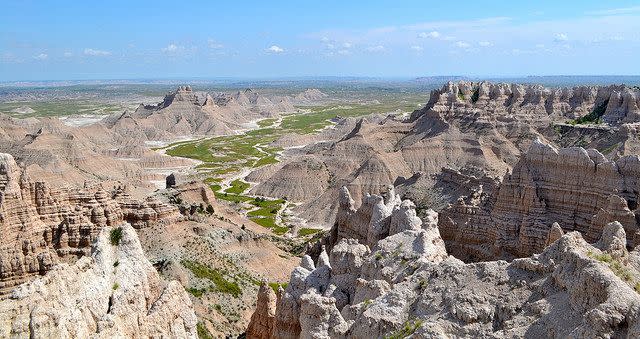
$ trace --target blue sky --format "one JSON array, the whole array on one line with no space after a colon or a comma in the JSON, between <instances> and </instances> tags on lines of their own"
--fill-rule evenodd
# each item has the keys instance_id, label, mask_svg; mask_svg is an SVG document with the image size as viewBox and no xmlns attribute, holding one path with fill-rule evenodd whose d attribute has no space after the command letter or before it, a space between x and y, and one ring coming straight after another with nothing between
<instances>
[{"instance_id":1,"label":"blue sky","mask_svg":"<svg viewBox=\"0 0 640 339\"><path fill-rule=\"evenodd\" d=\"M262 78L306 76L348 76L409 77L436 75L503 76L540 75L639 75L640 68L640 1L387 1L173 1L6 1L0 14L0 81L35 80L224 77Z\"/></svg>"}]
</instances>

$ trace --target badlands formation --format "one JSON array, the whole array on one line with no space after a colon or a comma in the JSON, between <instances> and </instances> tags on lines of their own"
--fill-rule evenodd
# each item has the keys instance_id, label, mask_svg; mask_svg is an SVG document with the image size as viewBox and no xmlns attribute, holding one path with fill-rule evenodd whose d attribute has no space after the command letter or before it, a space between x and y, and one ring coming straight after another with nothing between
<instances>
[{"instance_id":1,"label":"badlands formation","mask_svg":"<svg viewBox=\"0 0 640 339\"><path fill-rule=\"evenodd\" d=\"M538 86L528 86L461 82L433 91L425 108L414 112L406 122L388 119L372 122L361 121L344 138L305 148L279 170L310 164L331 179L342 172L342 179L327 180L324 194L336 199L333 225L327 235L308 251L290 277L289 285L276 292L261 287L257 306L247 330L248 337L261 338L500 337L555 338L632 337L640 336L640 254L638 250L638 163L636 130L640 111L640 92L621 86L548 89ZM393 184L407 196L422 199L422 210L416 211L416 204L398 195ZM306 207L330 197L310 197ZM357 156L349 158L344 150L348 148ZM331 204L315 208L316 214ZM431 203L439 212L429 209Z\"/></svg>"},{"instance_id":2,"label":"badlands formation","mask_svg":"<svg viewBox=\"0 0 640 339\"><path fill-rule=\"evenodd\" d=\"M363 193L380 194L389 185L397 186L401 192L414 199L420 210L428 208L440 209L457 200L459 193L446 182L453 174L442 171L444 167L482 179L485 175L497 179L513 167L536 139L564 147L575 146L598 149L609 158L630 154L638 154L638 138L636 133L640 119L640 91L618 85L553 89L535 85L497 84L486 82L463 82L449 83L432 92L425 107L412 113L408 119L401 120L392 116L384 117L379 116L367 117L354 124L352 130L343 137L316 143L287 151L281 162L260 170L260 175L249 175L252 180L260 177L259 184L251 189L254 194L277 197L287 196L291 201L300 204L294 211L311 223L329 228L337 211L337 197L342 186L347 186L358 204ZM291 182L287 178L309 177Z\"/></svg>"},{"instance_id":3,"label":"badlands formation","mask_svg":"<svg viewBox=\"0 0 640 339\"><path fill-rule=\"evenodd\" d=\"M195 337L203 334L218 336L243 333L246 328L261 278L273 282L284 281L296 262L265 229L217 202L208 186L190 179L187 170L195 165L191 160L167 156L151 150L150 146L189 136L226 133L243 123L293 110L293 106L284 98L270 100L250 90L224 95L202 95L185 86L170 94L157 106L140 106L134 113L114 114L97 123L85 126L67 126L55 117L19 119L1 115L0 137L0 176L0 227L3 236L0 246L0 337ZM120 244L110 243L113 230L121 230Z\"/></svg>"},{"instance_id":4,"label":"badlands formation","mask_svg":"<svg viewBox=\"0 0 640 339\"><path fill-rule=\"evenodd\" d=\"M243 336L250 338L553 337L640 337L640 254L635 248L640 240L638 201L640 92L624 86L562 88L460 81L433 90L425 107L408 114L382 114L321 120L312 129L295 119L297 114L327 119L308 108L330 99L322 91L311 89L294 96L263 96L251 89L225 94L201 93L183 85L156 105L140 105L134 111L112 114L90 125L70 126L53 117L20 119L0 114L0 337L210 337ZM292 212L303 224L325 226L326 231L305 237L285 227L283 237L217 198L233 196L234 185L220 191L223 178L204 177L224 155L212 136L224 136L238 156L247 146L267 160L248 159L252 165L225 181L246 179L247 193L234 196L256 204L255 214L275 215L275 222ZM181 142L182 151L204 152L208 163L164 154L161 147L187 138L203 140L201 149ZM270 128L268 146L254 141ZM280 199L276 207L268 199Z\"/></svg>"}]
</instances>

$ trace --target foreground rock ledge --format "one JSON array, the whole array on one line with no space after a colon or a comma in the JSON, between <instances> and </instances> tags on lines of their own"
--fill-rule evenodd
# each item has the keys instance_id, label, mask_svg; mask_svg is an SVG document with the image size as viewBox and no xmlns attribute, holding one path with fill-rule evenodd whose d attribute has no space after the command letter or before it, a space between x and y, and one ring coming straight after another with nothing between
<instances>
[{"instance_id":1,"label":"foreground rock ledge","mask_svg":"<svg viewBox=\"0 0 640 339\"><path fill-rule=\"evenodd\" d=\"M353 208L348 192L343 190L340 215L333 239L325 243L325 248L333 246L329 253L322 250L316 262L306 255L300 265L293 271L287 288L278 292L276 296L265 288L261 289L257 308L247 332L251 338L379 338L384 336L433 338L468 337L581 338L640 337L640 295L633 289L640 285L640 252L627 252L625 228L618 222L611 222L604 227L599 242L588 244L579 232L562 233L560 228L549 234L547 248L540 254L507 262L502 260L467 264L447 254L437 227L437 214L431 211L428 222L423 225L415 219L411 204L392 196L385 198L375 196L362 198L366 203L357 210Z\"/></svg>"},{"instance_id":2,"label":"foreground rock ledge","mask_svg":"<svg viewBox=\"0 0 640 339\"><path fill-rule=\"evenodd\" d=\"M114 228L105 228L100 232L89 256L82 257L73 265L59 264L44 276L33 281L19 286L5 299L0 302L0 337L63 338L164 337L183 338L196 338L196 317L189 297L183 287L176 281L164 283L150 262L146 259L135 231L128 223L118 226L122 233L118 244L111 244L110 233Z\"/></svg>"}]
</instances>

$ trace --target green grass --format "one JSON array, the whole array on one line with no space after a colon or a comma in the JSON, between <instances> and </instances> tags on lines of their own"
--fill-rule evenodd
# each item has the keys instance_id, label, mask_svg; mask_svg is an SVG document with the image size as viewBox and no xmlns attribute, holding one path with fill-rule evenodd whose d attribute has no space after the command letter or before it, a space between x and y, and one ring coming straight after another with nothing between
<instances>
[{"instance_id":1,"label":"green grass","mask_svg":"<svg viewBox=\"0 0 640 339\"><path fill-rule=\"evenodd\" d=\"M217 199L225 200L231 202L237 203L250 201L254 199L253 198L241 195L232 194L217 192L213 193Z\"/></svg>"},{"instance_id":2,"label":"green grass","mask_svg":"<svg viewBox=\"0 0 640 339\"><path fill-rule=\"evenodd\" d=\"M276 214L277 216L278 209L276 208L268 207L265 207L250 211L246 214L250 217L275 217Z\"/></svg>"},{"instance_id":3,"label":"green grass","mask_svg":"<svg viewBox=\"0 0 640 339\"><path fill-rule=\"evenodd\" d=\"M119 245L120 241L121 241L122 235L123 230L122 227L118 227L113 229L110 231L110 241L111 245L115 246Z\"/></svg>"},{"instance_id":4,"label":"green grass","mask_svg":"<svg viewBox=\"0 0 640 339\"><path fill-rule=\"evenodd\" d=\"M269 118L258 121L257 124L258 126L263 128L266 127L273 125L278 119L276 118Z\"/></svg>"},{"instance_id":5,"label":"green grass","mask_svg":"<svg viewBox=\"0 0 640 339\"><path fill-rule=\"evenodd\" d=\"M602 123L602 118L601 118L604 114L609 101L608 99L596 107L588 114L571 121L569 123L573 125L578 124L598 124Z\"/></svg>"},{"instance_id":6,"label":"green grass","mask_svg":"<svg viewBox=\"0 0 640 339\"><path fill-rule=\"evenodd\" d=\"M247 183L239 179L235 179L237 180L233 180L230 184L230 187L225 190L226 193L237 194L241 194L245 191L251 186Z\"/></svg>"},{"instance_id":7,"label":"green grass","mask_svg":"<svg viewBox=\"0 0 640 339\"><path fill-rule=\"evenodd\" d=\"M188 287L187 292L188 292L194 296L194 297L198 298L202 297L202 296L206 291L206 289L202 289L192 288L193 287L189 288Z\"/></svg>"},{"instance_id":8,"label":"green grass","mask_svg":"<svg viewBox=\"0 0 640 339\"><path fill-rule=\"evenodd\" d=\"M275 219L271 217L250 217L251 220L260 225L264 227L271 228L275 228L276 226Z\"/></svg>"},{"instance_id":9,"label":"green grass","mask_svg":"<svg viewBox=\"0 0 640 339\"><path fill-rule=\"evenodd\" d=\"M602 150L601 153L607 155L611 153L613 151L619 147L619 143L616 143Z\"/></svg>"},{"instance_id":10,"label":"green grass","mask_svg":"<svg viewBox=\"0 0 640 339\"><path fill-rule=\"evenodd\" d=\"M319 229L309 228L301 228L298 233L299 236L305 236L312 235L323 230Z\"/></svg>"},{"instance_id":11,"label":"green grass","mask_svg":"<svg viewBox=\"0 0 640 339\"><path fill-rule=\"evenodd\" d=\"M270 164L278 163L279 161L277 160L275 155L271 155L261 158L254 163L252 167L254 167L256 168L264 166Z\"/></svg>"},{"instance_id":12,"label":"green grass","mask_svg":"<svg viewBox=\"0 0 640 339\"><path fill-rule=\"evenodd\" d=\"M182 260L181 262L183 266L190 270L195 276L202 279L206 279L214 283L216 290L222 293L226 293L231 295L237 298L242 294L242 290L239 285L235 282L230 281L225 279L224 275L217 270L211 268L205 265L192 261L186 260Z\"/></svg>"},{"instance_id":13,"label":"green grass","mask_svg":"<svg viewBox=\"0 0 640 339\"><path fill-rule=\"evenodd\" d=\"M423 321L418 319L409 320L404 323L401 328L389 335L384 337L387 339L399 339L408 337L415 333L416 330L422 326Z\"/></svg>"},{"instance_id":14,"label":"green grass","mask_svg":"<svg viewBox=\"0 0 640 339\"><path fill-rule=\"evenodd\" d=\"M197 326L197 334L199 339L213 339L213 335L209 332L205 325L201 322L198 322L196 328Z\"/></svg>"},{"instance_id":15,"label":"green grass","mask_svg":"<svg viewBox=\"0 0 640 339\"><path fill-rule=\"evenodd\" d=\"M614 274L626 282L630 282L633 280L633 276L630 271L630 270L625 267L620 261L613 258L610 254L606 253L599 254L595 254L590 251L586 254L590 257L606 264L607 264Z\"/></svg>"},{"instance_id":16,"label":"green grass","mask_svg":"<svg viewBox=\"0 0 640 339\"><path fill-rule=\"evenodd\" d=\"M47 101L11 102L0 103L0 112L11 116L20 118L39 117L65 116L79 114L95 115L110 114L124 111L127 107L121 105L88 101L84 100L51 100ZM13 110L26 105L36 111L33 113L24 114L13 112Z\"/></svg>"},{"instance_id":17,"label":"green grass","mask_svg":"<svg viewBox=\"0 0 640 339\"><path fill-rule=\"evenodd\" d=\"M271 282L267 284L272 288L272 290L276 293L277 293L280 286L285 290L288 285L288 283L285 283Z\"/></svg>"}]
</instances>

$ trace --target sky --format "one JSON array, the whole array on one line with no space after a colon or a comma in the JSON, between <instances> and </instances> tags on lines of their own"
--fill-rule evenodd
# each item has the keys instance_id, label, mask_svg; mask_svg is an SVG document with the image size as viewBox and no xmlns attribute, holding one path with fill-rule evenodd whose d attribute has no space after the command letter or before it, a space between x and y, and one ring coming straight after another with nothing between
<instances>
[{"instance_id":1,"label":"sky","mask_svg":"<svg viewBox=\"0 0 640 339\"><path fill-rule=\"evenodd\" d=\"M405 77L456 75L498 77L537 75L640 75L640 1L543 0L537 1L375 1L276 1L32 1L4 1L0 15L0 81L114 79L231 78L269 78L331 76Z\"/></svg>"}]
</instances>

